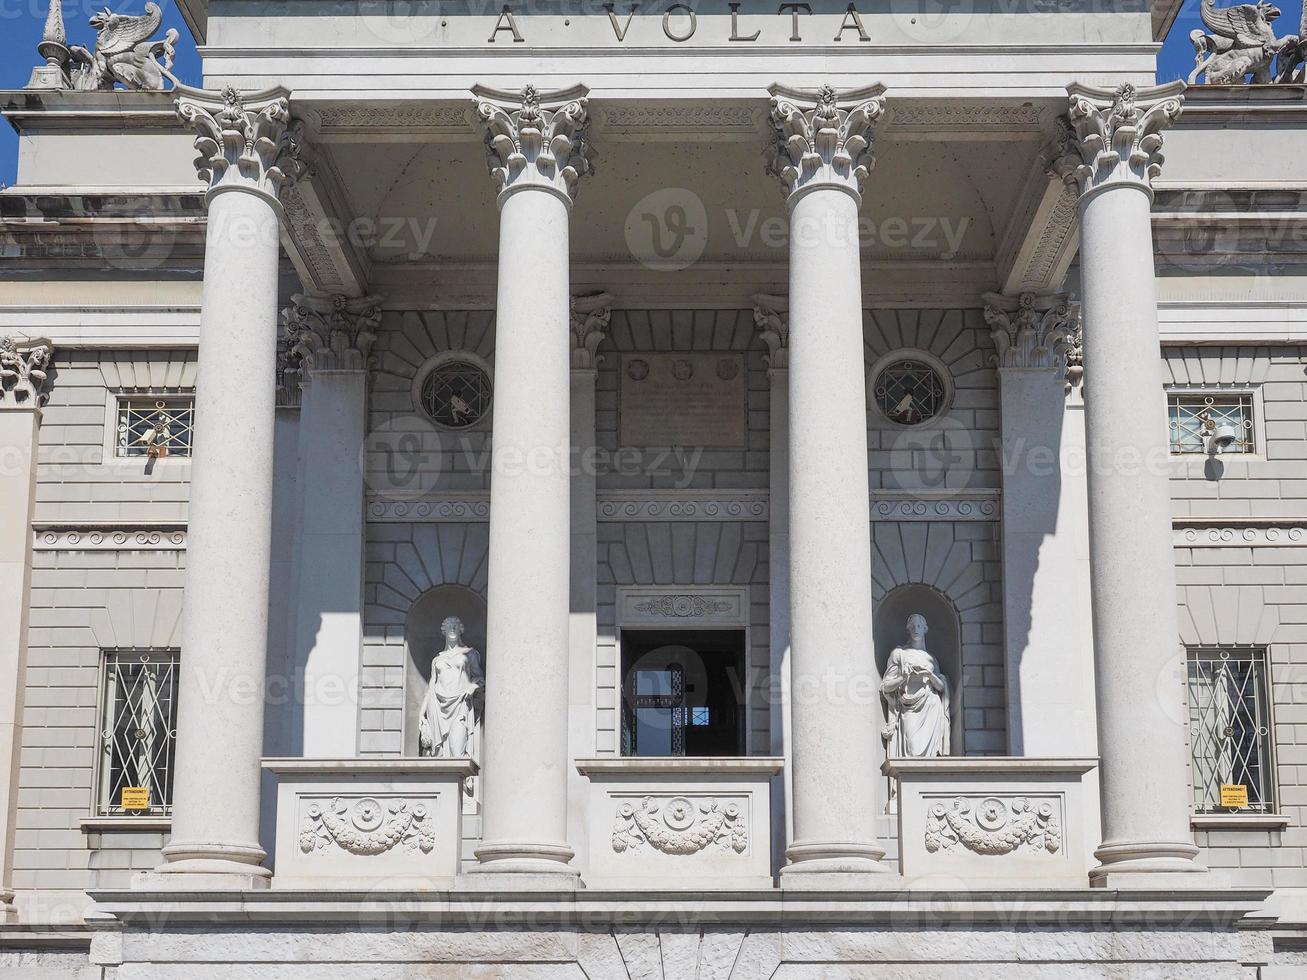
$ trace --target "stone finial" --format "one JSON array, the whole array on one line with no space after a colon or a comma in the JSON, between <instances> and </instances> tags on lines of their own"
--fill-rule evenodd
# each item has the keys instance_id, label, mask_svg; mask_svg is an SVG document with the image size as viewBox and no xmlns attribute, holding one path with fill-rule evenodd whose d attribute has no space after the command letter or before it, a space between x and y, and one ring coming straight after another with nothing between
<instances>
[{"instance_id":1,"label":"stone finial","mask_svg":"<svg viewBox=\"0 0 1307 980\"><path fill-rule=\"evenodd\" d=\"M790 197L816 186L835 187L859 197L864 181L874 165L874 127L885 111L884 87L877 85L841 94L828 85L813 93L773 85L771 89L770 121L776 135L768 170L780 181L786 195ZM851 104L851 108L841 108L841 103Z\"/></svg>"},{"instance_id":2,"label":"stone finial","mask_svg":"<svg viewBox=\"0 0 1307 980\"><path fill-rule=\"evenodd\" d=\"M48 372L53 356L53 344L47 339L31 339L20 342L11 337L0 336L0 408L15 406L43 406L48 396Z\"/></svg>"},{"instance_id":3,"label":"stone finial","mask_svg":"<svg viewBox=\"0 0 1307 980\"><path fill-rule=\"evenodd\" d=\"M67 70L70 54L67 44L67 37L63 14L62 0L50 0L48 12L41 41L36 48L46 63L33 69L27 89L64 89L70 86Z\"/></svg>"},{"instance_id":4,"label":"stone finial","mask_svg":"<svg viewBox=\"0 0 1307 980\"><path fill-rule=\"evenodd\" d=\"M758 335L768 348L768 354L764 357L770 372L783 371L788 370L788 296L759 293L753 296L754 305L753 312L755 325Z\"/></svg>"},{"instance_id":5,"label":"stone finial","mask_svg":"<svg viewBox=\"0 0 1307 980\"><path fill-rule=\"evenodd\" d=\"M501 197L518 190L534 187L548 190L561 196L569 206L573 203L580 179L593 171L591 160L592 148L586 136L587 117L587 88L580 86L558 92L542 93L529 84L518 93L510 93L478 86L473 89L476 117L484 127L490 174L499 187Z\"/></svg>"},{"instance_id":6,"label":"stone finial","mask_svg":"<svg viewBox=\"0 0 1307 980\"><path fill-rule=\"evenodd\" d=\"M323 371L362 371L366 369L381 317L381 298L377 296L351 298L341 295L327 296L296 294L292 299L292 305L281 312L291 357L298 360L310 380L315 373Z\"/></svg>"},{"instance_id":7,"label":"stone finial","mask_svg":"<svg viewBox=\"0 0 1307 980\"><path fill-rule=\"evenodd\" d=\"M603 356L597 354L597 348L606 335L611 317L612 294L600 292L583 296L571 297L570 320L572 338L571 351L571 366L573 370L595 370L603 360Z\"/></svg>"},{"instance_id":8,"label":"stone finial","mask_svg":"<svg viewBox=\"0 0 1307 980\"><path fill-rule=\"evenodd\" d=\"M229 85L220 93L183 87L176 103L178 117L198 132L194 145L199 154L194 163L201 179L208 182L210 195L221 190L243 190L263 194L276 204L281 189L301 176L304 168L300 158L303 147L303 124L291 118L287 91L279 88L245 95Z\"/></svg>"},{"instance_id":9,"label":"stone finial","mask_svg":"<svg viewBox=\"0 0 1307 980\"><path fill-rule=\"evenodd\" d=\"M997 364L1001 368L1063 370L1070 336L1079 319L1079 304L1074 302L1065 294L1038 294L1026 292L1015 297L992 293L984 294L984 317L990 327L997 354Z\"/></svg>"},{"instance_id":10,"label":"stone finial","mask_svg":"<svg viewBox=\"0 0 1307 980\"><path fill-rule=\"evenodd\" d=\"M1069 129L1075 136L1063 145L1061 156L1050 163L1050 169L1078 188L1082 196L1113 186L1133 185L1151 194L1151 182L1160 172L1163 161L1161 131L1173 124L1182 111L1184 83L1174 82L1167 85L1141 89L1128 84L1109 90L1075 84L1068 86L1069 104L1065 133Z\"/></svg>"}]
</instances>

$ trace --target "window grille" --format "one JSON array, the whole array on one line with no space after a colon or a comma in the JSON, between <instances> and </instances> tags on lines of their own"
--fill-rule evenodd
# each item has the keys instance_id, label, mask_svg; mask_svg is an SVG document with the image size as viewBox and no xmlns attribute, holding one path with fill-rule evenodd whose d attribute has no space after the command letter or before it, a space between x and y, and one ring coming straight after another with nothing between
<instances>
[{"instance_id":1,"label":"window grille","mask_svg":"<svg viewBox=\"0 0 1307 980\"><path fill-rule=\"evenodd\" d=\"M1252 395L1245 393L1211 394L1176 392L1168 392L1170 449L1173 454L1204 454L1208 452L1207 436L1227 426L1235 432L1235 440L1220 450L1222 454L1235 453L1250 453L1255 452Z\"/></svg>"},{"instance_id":2,"label":"window grille","mask_svg":"<svg viewBox=\"0 0 1307 980\"><path fill-rule=\"evenodd\" d=\"M101 721L99 732L100 768L98 814L104 816L133 815L166 815L171 813L174 767L179 653L174 650L117 650L106 652L103 662Z\"/></svg>"},{"instance_id":3,"label":"window grille","mask_svg":"<svg viewBox=\"0 0 1307 980\"><path fill-rule=\"evenodd\" d=\"M1198 648L1188 650L1188 698L1195 811L1199 813L1247 812L1274 813L1272 740L1266 680L1266 651L1261 648ZM1246 788L1247 806L1222 805L1222 787Z\"/></svg>"},{"instance_id":4,"label":"window grille","mask_svg":"<svg viewBox=\"0 0 1307 980\"><path fill-rule=\"evenodd\" d=\"M192 456L194 396L160 398L159 397L122 397L118 404L117 442L116 455L122 457L162 458L170 456L187 457Z\"/></svg>"},{"instance_id":5,"label":"window grille","mask_svg":"<svg viewBox=\"0 0 1307 980\"><path fill-rule=\"evenodd\" d=\"M469 361L453 360L436 366L424 380L421 390L422 409L437 423L448 428L468 428L484 418L490 408L492 393L491 381L485 371Z\"/></svg>"},{"instance_id":6,"label":"window grille","mask_svg":"<svg viewBox=\"0 0 1307 980\"><path fill-rule=\"evenodd\" d=\"M873 395L880 410L890 420L902 425L919 425L935 417L943 410L947 392L944 380L936 370L927 364L917 360L905 359L887 365L876 377L873 388Z\"/></svg>"}]
</instances>

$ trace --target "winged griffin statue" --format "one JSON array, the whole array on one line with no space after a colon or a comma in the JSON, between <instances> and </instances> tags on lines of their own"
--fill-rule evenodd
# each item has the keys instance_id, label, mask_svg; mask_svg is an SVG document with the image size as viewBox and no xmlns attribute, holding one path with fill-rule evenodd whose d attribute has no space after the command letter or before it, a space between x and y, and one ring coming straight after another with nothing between
<instances>
[{"instance_id":1,"label":"winged griffin statue","mask_svg":"<svg viewBox=\"0 0 1307 980\"><path fill-rule=\"evenodd\" d=\"M79 90L112 90L117 83L134 90L160 91L165 88L164 71L172 67L179 32L170 28L162 40L150 40L162 22L162 10L155 2L148 2L142 16L131 16L114 13L107 8L91 17L90 25L97 30L94 52L79 46L72 46L69 51L73 64L71 74L72 88Z\"/></svg>"},{"instance_id":2,"label":"winged griffin statue","mask_svg":"<svg viewBox=\"0 0 1307 980\"><path fill-rule=\"evenodd\" d=\"M1281 16L1280 9L1265 0L1256 3L1217 8L1214 0L1202 0L1200 15L1210 34L1195 30L1189 35L1195 49L1195 66L1188 78L1189 84L1195 84L1200 74L1206 73L1205 83L1223 85L1242 84L1250 74L1252 84L1272 84L1272 63L1278 59L1275 81L1284 82L1302 80L1298 67L1303 59L1303 42L1297 34L1278 38L1270 24ZM1307 34L1307 12L1305 12L1303 34Z\"/></svg>"}]
</instances>

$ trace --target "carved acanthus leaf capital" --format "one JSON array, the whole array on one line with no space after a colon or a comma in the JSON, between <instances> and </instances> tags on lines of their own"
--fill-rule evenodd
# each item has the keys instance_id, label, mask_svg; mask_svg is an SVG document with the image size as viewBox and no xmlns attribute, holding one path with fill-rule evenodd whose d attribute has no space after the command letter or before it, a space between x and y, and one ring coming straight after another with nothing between
<instances>
[{"instance_id":1,"label":"carved acanthus leaf capital","mask_svg":"<svg viewBox=\"0 0 1307 980\"><path fill-rule=\"evenodd\" d=\"M45 339L31 339L19 341L7 336L0 336L0 408L43 405L48 397L49 370L54 350L52 343Z\"/></svg>"},{"instance_id":2,"label":"carved acanthus leaf capital","mask_svg":"<svg viewBox=\"0 0 1307 980\"><path fill-rule=\"evenodd\" d=\"M990 293L985 295L984 317L990 327L997 354L999 368L1043 369L1061 371L1065 369L1065 357L1071 335L1079 320L1079 304L1074 302L1065 294L1045 294L1023 293L1016 297Z\"/></svg>"},{"instance_id":3,"label":"carved acanthus leaf capital","mask_svg":"<svg viewBox=\"0 0 1307 980\"><path fill-rule=\"evenodd\" d=\"M529 85L517 94L477 86L473 90L476 118L485 129L488 167L500 190L501 202L505 195L522 189L539 188L558 194L570 205L574 201L580 178L592 173L592 148L587 138L587 88L580 86L558 92L542 93Z\"/></svg>"},{"instance_id":4,"label":"carved acanthus leaf capital","mask_svg":"<svg viewBox=\"0 0 1307 980\"><path fill-rule=\"evenodd\" d=\"M194 144L199 154L194 162L200 177L209 183L209 195L228 190L243 190L261 194L276 203L281 189L302 176L303 123L291 117L288 94L283 88L245 95L229 85L220 93L180 87L176 107L179 118L198 132Z\"/></svg>"},{"instance_id":5,"label":"carved acanthus leaf capital","mask_svg":"<svg viewBox=\"0 0 1307 980\"><path fill-rule=\"evenodd\" d=\"M290 356L299 362L309 377L320 371L362 371L366 369L381 317L381 298L377 296L350 298L342 295L326 296L297 293L282 314Z\"/></svg>"},{"instance_id":6,"label":"carved acanthus leaf capital","mask_svg":"<svg viewBox=\"0 0 1307 980\"><path fill-rule=\"evenodd\" d=\"M885 111L884 87L877 85L841 94L828 85L815 92L804 92L772 85L770 120L776 137L768 170L779 179L786 196L791 198L814 187L839 188L859 198L863 184L874 164L874 127Z\"/></svg>"},{"instance_id":7,"label":"carved acanthus leaf capital","mask_svg":"<svg viewBox=\"0 0 1307 980\"><path fill-rule=\"evenodd\" d=\"M597 354L597 348L606 336L611 317L612 295L604 292L571 297L570 324L572 337L571 352L571 366L573 370L592 371L597 369L604 356Z\"/></svg>"},{"instance_id":8,"label":"carved acanthus leaf capital","mask_svg":"<svg viewBox=\"0 0 1307 980\"><path fill-rule=\"evenodd\" d=\"M788 369L788 296L758 293L753 295L754 307L753 312L755 325L759 338L766 344L768 351L765 359L770 372L783 371Z\"/></svg>"},{"instance_id":9,"label":"carved acanthus leaf capital","mask_svg":"<svg viewBox=\"0 0 1307 980\"><path fill-rule=\"evenodd\" d=\"M1167 85L1141 89L1128 84L1109 90L1075 84L1068 86L1069 100L1067 124L1074 135L1051 168L1077 187L1082 196L1108 187L1122 185L1135 186L1151 194L1151 181L1160 173L1163 161L1161 131L1174 123L1182 112L1184 83L1174 82Z\"/></svg>"}]
</instances>

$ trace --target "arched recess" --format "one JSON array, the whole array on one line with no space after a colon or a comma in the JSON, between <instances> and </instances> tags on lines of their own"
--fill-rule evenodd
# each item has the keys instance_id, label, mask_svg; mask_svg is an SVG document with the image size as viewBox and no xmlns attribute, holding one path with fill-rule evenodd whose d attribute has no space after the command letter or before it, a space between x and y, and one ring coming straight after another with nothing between
<instances>
[{"instance_id":1,"label":"arched recess","mask_svg":"<svg viewBox=\"0 0 1307 980\"><path fill-rule=\"evenodd\" d=\"M892 589L879 602L874 612L873 638L878 674L883 677L890 652L907 641L906 623L910 615L918 613L925 617L929 628L926 640L927 650L934 655L950 685L951 754L964 755L964 744L961 627L958 612L948 598L932 587L921 584L907 584ZM885 719L885 706L883 700L879 703L882 725Z\"/></svg>"},{"instance_id":2,"label":"arched recess","mask_svg":"<svg viewBox=\"0 0 1307 980\"><path fill-rule=\"evenodd\" d=\"M464 642L482 653L482 664L489 678L490 668L485 659L486 601L479 593L463 585L447 584L433 587L421 594L410 607L405 622L405 646L404 749L406 756L418 755L418 714L429 682L432 658L445 646L440 626L448 616L456 616L464 622Z\"/></svg>"}]
</instances>

